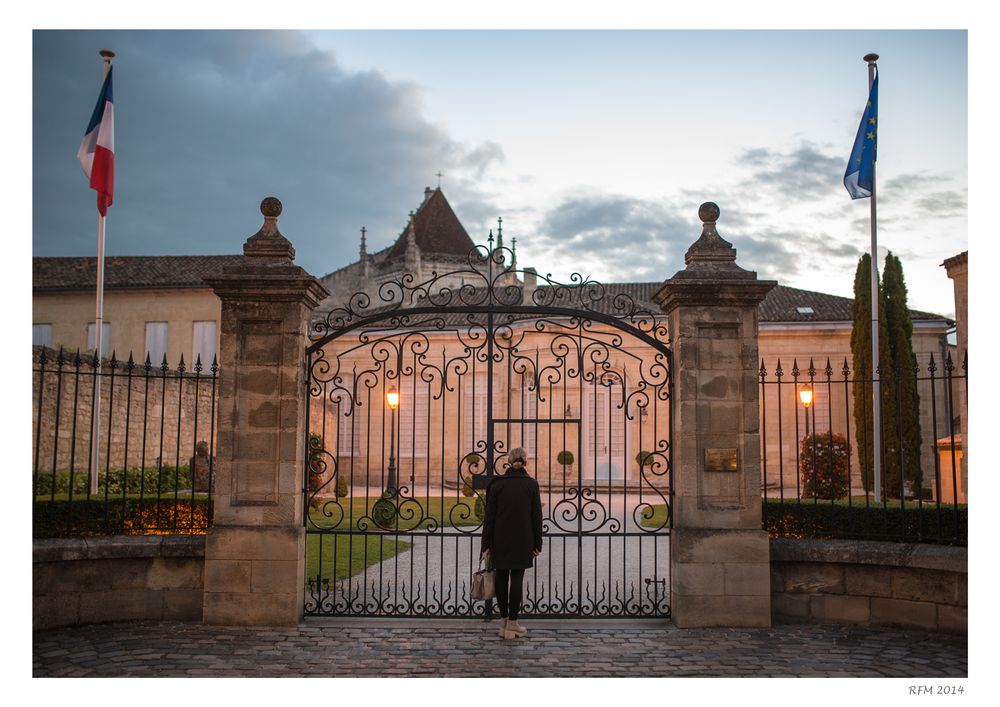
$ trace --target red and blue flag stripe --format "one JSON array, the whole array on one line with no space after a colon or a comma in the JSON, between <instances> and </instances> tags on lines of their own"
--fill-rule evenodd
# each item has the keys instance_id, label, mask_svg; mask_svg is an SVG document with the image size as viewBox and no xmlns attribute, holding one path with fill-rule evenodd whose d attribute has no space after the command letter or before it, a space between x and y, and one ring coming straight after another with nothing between
<instances>
[{"instance_id":1,"label":"red and blue flag stripe","mask_svg":"<svg viewBox=\"0 0 1000 707\"><path fill-rule=\"evenodd\" d=\"M112 84L112 75L113 67L109 67L103 86L85 135L78 151L78 157L84 172L89 179L89 186L97 192L97 204L100 213L103 217L113 200L114 180L114 114Z\"/></svg>"}]
</instances>

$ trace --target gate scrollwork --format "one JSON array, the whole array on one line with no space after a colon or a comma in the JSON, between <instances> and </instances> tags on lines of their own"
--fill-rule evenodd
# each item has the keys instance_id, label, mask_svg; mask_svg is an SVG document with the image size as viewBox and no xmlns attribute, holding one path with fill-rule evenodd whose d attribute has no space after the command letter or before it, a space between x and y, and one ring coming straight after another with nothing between
<instances>
[{"instance_id":1,"label":"gate scrollwork","mask_svg":"<svg viewBox=\"0 0 1000 707\"><path fill-rule=\"evenodd\" d=\"M487 607L468 598L469 582L478 551L489 479L504 472L508 452L517 445L529 450L529 468L541 487L546 550L525 579L525 615L669 616L665 579L671 512L671 355L666 321L623 286L606 285L574 273L566 284L513 266L513 252L491 244L477 247L452 269L419 281L411 273L381 282L374 292L356 292L314 322L307 357L309 438L306 445L307 614L394 616L486 616Z\"/></svg>"}]
</instances>

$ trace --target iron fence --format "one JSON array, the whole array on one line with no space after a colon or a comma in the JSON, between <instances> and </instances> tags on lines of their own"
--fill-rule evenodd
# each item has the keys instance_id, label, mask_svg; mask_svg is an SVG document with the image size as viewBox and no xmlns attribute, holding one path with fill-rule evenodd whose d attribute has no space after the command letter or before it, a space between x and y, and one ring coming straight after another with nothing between
<instances>
[{"instance_id":1,"label":"iron fence","mask_svg":"<svg viewBox=\"0 0 1000 707\"><path fill-rule=\"evenodd\" d=\"M774 537L814 537L967 544L967 471L963 461L962 416L967 398L967 356L956 366L948 349L936 355L926 353L916 356L911 370L877 370L881 384L882 430L880 486L875 484L872 404L875 377L862 368L853 372L846 358L836 369L829 358L819 368L811 357L803 369L796 357L788 370L779 358L772 366L762 359L759 373L762 487L764 528Z\"/></svg>"},{"instance_id":2,"label":"iron fence","mask_svg":"<svg viewBox=\"0 0 1000 707\"><path fill-rule=\"evenodd\" d=\"M527 287L510 251L490 244L470 251L466 265L422 281L407 277L380 283L377 293L356 292L312 327L317 336L305 352L308 378L306 481L306 615L444 617L490 616L493 603L471 601L467 583L477 565L487 489L491 477L504 473L511 448L525 448L529 472L541 487L543 551L526 574L523 616L668 617L672 470L672 361L665 324L628 294L575 274L567 284L536 275Z\"/></svg>"},{"instance_id":3,"label":"iron fence","mask_svg":"<svg viewBox=\"0 0 1000 707\"><path fill-rule=\"evenodd\" d=\"M189 372L182 357L173 369L164 358L158 367L147 358L139 364L130 355L126 362L114 356L100 361L95 355L36 347L33 351L33 537L123 534L204 534L211 523L218 368L216 359L206 368L199 357ZM98 417L97 465L94 461L94 417Z\"/></svg>"}]
</instances>

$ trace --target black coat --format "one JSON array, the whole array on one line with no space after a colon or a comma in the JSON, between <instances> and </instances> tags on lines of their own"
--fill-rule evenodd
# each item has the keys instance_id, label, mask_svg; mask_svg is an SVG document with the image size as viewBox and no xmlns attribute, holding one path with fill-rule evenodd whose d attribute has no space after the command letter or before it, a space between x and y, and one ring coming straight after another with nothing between
<instances>
[{"instance_id":1,"label":"black coat","mask_svg":"<svg viewBox=\"0 0 1000 707\"><path fill-rule=\"evenodd\" d=\"M511 467L504 475L493 477L486 490L486 505L481 550L491 549L493 566L500 569L527 569L533 565L533 550L542 550L542 516L539 484L522 468Z\"/></svg>"}]
</instances>

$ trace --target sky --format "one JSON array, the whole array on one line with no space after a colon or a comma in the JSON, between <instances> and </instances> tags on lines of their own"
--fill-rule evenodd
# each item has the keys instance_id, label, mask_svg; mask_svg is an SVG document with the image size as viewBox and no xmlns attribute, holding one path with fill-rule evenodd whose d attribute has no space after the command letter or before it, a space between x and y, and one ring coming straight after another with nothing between
<instances>
[{"instance_id":1,"label":"sky","mask_svg":"<svg viewBox=\"0 0 1000 707\"><path fill-rule=\"evenodd\" d=\"M711 200L720 206L719 232L737 247L739 265L786 285L851 297L858 257L870 247L869 199L852 200L843 186L843 174L868 92L865 53L880 53L878 204L879 263L888 248L902 259L911 308L953 316L953 287L940 262L968 249L968 49L964 30L831 31L549 30L186 31L36 30L32 32L32 255L93 256L96 252L96 208L75 155L101 85L100 47L115 50L116 197L107 219L108 255L235 254L261 224L260 199L276 195L285 207L278 226L296 249L296 262L318 277L356 260L361 227L367 227L369 251L391 245L428 187L439 184L474 241L482 243L501 216L506 240L516 236L519 262L564 280L574 271L607 282L664 280L683 267L684 251L699 236L698 205Z\"/></svg>"}]
</instances>

